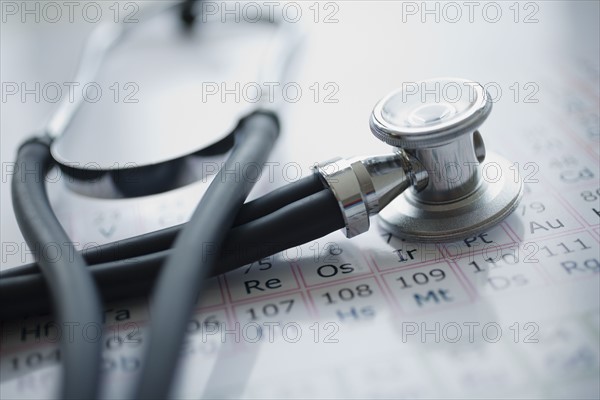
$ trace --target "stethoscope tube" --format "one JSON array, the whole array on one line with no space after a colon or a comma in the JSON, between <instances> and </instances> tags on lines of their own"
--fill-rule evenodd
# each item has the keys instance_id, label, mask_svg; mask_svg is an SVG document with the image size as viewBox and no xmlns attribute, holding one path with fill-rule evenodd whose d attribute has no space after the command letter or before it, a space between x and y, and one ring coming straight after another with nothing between
<instances>
[{"instance_id":1,"label":"stethoscope tube","mask_svg":"<svg viewBox=\"0 0 600 400\"><path fill-rule=\"evenodd\" d=\"M84 248L81 253L88 264L92 265L108 263L121 260L133 264L137 263L137 258L161 251L170 249L178 233L186 224L181 224L144 234L101 245ZM235 229L250 222L255 221L300 200L322 191L327 188L322 179L316 172L308 176L278 188L259 198L244 204L237 215L233 225ZM0 284L5 279L39 273L39 267L36 263L32 263L0 272ZM311 204L304 202L305 209L312 210L311 215L317 211L319 218L329 219L331 215L326 213L322 208L328 209L326 204L321 203ZM244 264L244 260L232 261L226 254L221 257L220 270L228 270ZM252 241L247 239L241 243L237 243L227 238L225 248L238 249L240 258L246 251L243 244ZM343 227L343 221L338 217L337 213L333 213L335 217L333 230ZM284 249L273 248L272 252L262 256L266 257ZM330 195L326 197L331 200L331 192L327 191ZM251 259L247 262L255 261Z\"/></svg>"},{"instance_id":2,"label":"stethoscope tube","mask_svg":"<svg viewBox=\"0 0 600 400\"><path fill-rule=\"evenodd\" d=\"M234 237L228 246L232 267L275 252L273 247L253 246L260 235L280 231L286 222L304 222L307 206L329 212L337 208L337 200L330 191L322 189L283 207L276 201L271 204L264 200L261 213L249 206L235 230L230 231L235 217L257 179L232 178L226 174L237 164L263 165L279 132L278 120L272 112L257 112L243 119L236 130L235 145L224 167L209 186L191 220L168 242L173 248L135 257L137 261L156 270L154 277L159 274L154 293L150 343L135 398L162 398L168 395L171 378L175 368L188 319L206 277L214 273L228 234ZM91 258L76 250L53 213L45 191L45 175L54 164L65 162L53 152L80 103L64 104L46 125L44 138L28 141L22 147L17 161L28 173L13 175L13 201L18 222L28 244L34 251L38 266L44 276L43 281L38 273L26 274L32 267L22 268L1 279L2 295L27 292L23 288L42 284L51 296L58 324L93 324L102 329L100 297L91 274L94 270L100 286L115 279L115 267L120 271L119 280L127 273L138 274L140 265L127 269L129 259L118 258L95 268L87 268ZM69 336L63 334L61 347L64 371L61 398L95 398L98 393L101 342L95 341L67 342ZM94 75L105 53L128 31L123 25L114 29L98 30L82 60L78 77ZM339 214L334 212L332 218L317 221L295 238L282 236L277 238L281 249L321 236L344 224ZM291 40L283 44L276 40L266 54L277 68L260 72L272 80L280 80L294 47ZM63 254L69 254L69 259L52 260L40 251L48 243L58 243ZM112 294L131 295L133 287L150 289L152 282L142 282L110 289ZM182 19L188 28L194 21L193 1L185 1L181 13ZM20 312L29 305L38 308L40 297L20 303L17 308ZM245 257L237 257L237 242L248 242L241 245L250 249ZM10 304L19 296L11 296Z\"/></svg>"},{"instance_id":3,"label":"stethoscope tube","mask_svg":"<svg viewBox=\"0 0 600 400\"><path fill-rule=\"evenodd\" d=\"M171 381L176 369L188 322L197 299L205 284L206 279L217 264L222 246L239 210L256 182L279 133L279 123L274 114L258 112L243 119L235 133L236 143L224 166L218 172L200 201L189 222L177 236L171 254L166 260L153 291L151 300L152 318L149 323L150 337L147 345L139 383L134 398L148 399L165 398L169 395ZM248 165L258 166L255 170L256 176L242 176L231 172L241 165L242 169Z\"/></svg>"},{"instance_id":4,"label":"stethoscope tube","mask_svg":"<svg viewBox=\"0 0 600 400\"><path fill-rule=\"evenodd\" d=\"M344 223L335 198L329 190L323 189L318 192L284 205L271 214L232 228L228 235L217 266L209 275L216 276L263 258L311 241L344 227ZM182 226L177 226L123 241L123 246L116 242L90 249L82 253L90 264L88 268L100 292L103 303L149 295L152 287L165 259L170 255L173 241ZM14 268L0 274L0 303L10 305L0 308L0 320L45 314L51 311L48 301L48 287L36 264L30 264L26 266ZM118 258L122 248L125 254L135 251L127 258ZM105 258L111 260L95 263L91 260ZM243 211L253 202L245 204ZM86 257L86 253L91 253L92 257ZM127 243L135 245L127 247ZM147 253L150 248L153 252Z\"/></svg>"},{"instance_id":5,"label":"stethoscope tube","mask_svg":"<svg viewBox=\"0 0 600 400\"><path fill-rule=\"evenodd\" d=\"M26 141L19 149L16 164L17 173L12 178L12 197L14 212L23 236L36 257L39 266L47 282L57 322L62 327L73 326L79 331L91 326L101 330L103 326L100 297L89 272L84 258L77 251L55 215L48 200L45 184L45 176L54 164L50 151L51 138L44 136ZM64 372L62 376L63 398L74 399L95 398L97 394L101 355L101 343L88 340L81 334L75 335L62 335L60 342L61 358L64 362ZM44 245L50 243L57 247L63 256L57 258L44 251Z\"/></svg>"},{"instance_id":6,"label":"stethoscope tube","mask_svg":"<svg viewBox=\"0 0 600 400\"><path fill-rule=\"evenodd\" d=\"M279 133L279 124L276 116L269 112L256 112L242 120L235 133L236 141L234 148L225 165L210 184L190 222L178 233L172 250L157 258L149 257L154 265L163 264L158 282L158 294L154 296L154 312L157 323L151 323L152 337L148 354L148 359L158 357L160 363L149 364L140 386L140 398L154 398L159 390L164 398L168 393L171 374L178 359L178 351L192 307L207 276L214 271L222 246L238 212L254 184L258 181L257 177L230 174L236 165L263 166ZM79 327L93 324L101 330L102 325L100 299L83 255L76 250L54 214L46 193L44 177L55 163L49 153L50 137L26 141L18 151L17 166L25 172L14 174L12 191L16 217L27 243L33 250L51 296L58 324L77 323ZM61 345L64 363L63 398L95 398L97 394L101 349L101 342L85 340L82 335L77 341L70 341L69 335L63 335ZM275 199L269 204L249 208L245 218L257 216L275 206L280 199ZM58 245L67 257L51 258L42 250L47 243ZM39 282L39 274L12 277L18 282ZM244 231L251 232L265 227L261 223ZM267 218L267 222L279 221L270 214L257 219ZM15 295L10 290L2 290L2 296ZM167 329L156 326L168 320ZM250 239L246 236L237 234L238 240ZM130 291L121 286L121 294ZM120 260L119 264L127 264L127 260ZM6 289L4 276L1 283ZM165 336L172 338L168 344ZM157 382L157 374L163 378ZM336 206L335 199L330 204ZM148 387L154 388L146 393Z\"/></svg>"}]
</instances>

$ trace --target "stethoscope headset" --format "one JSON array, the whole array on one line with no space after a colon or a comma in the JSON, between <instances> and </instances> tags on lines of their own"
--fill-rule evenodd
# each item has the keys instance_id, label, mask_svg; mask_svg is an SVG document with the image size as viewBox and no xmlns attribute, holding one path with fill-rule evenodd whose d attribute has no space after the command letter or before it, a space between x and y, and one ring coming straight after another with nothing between
<instances>
[{"instance_id":1,"label":"stethoscope headset","mask_svg":"<svg viewBox=\"0 0 600 400\"><path fill-rule=\"evenodd\" d=\"M497 224L515 209L522 195L522 182L508 173L495 174L492 181L483 174L489 164L496 170L508 171L511 165L504 159L486 151L478 129L491 112L492 104L482 85L462 79L440 79L419 82L395 91L377 103L370 118L371 132L394 149L388 154L366 158L336 159L315 166L313 174L244 204L261 170L243 180L222 171L235 170L234 165L264 164L281 130L276 112L260 103L239 120L234 129L212 140L193 139L186 152L178 147L161 159L143 160L126 168L109 162L97 164L92 168L68 162L78 149L69 135L63 135L80 103L62 104L43 133L24 142L19 149L12 186L13 206L22 234L35 255L37 263L4 271L0 280L0 302L13 305L2 309L3 318L50 312L49 299L58 324L77 321L81 327L92 323L102 327L101 302L152 293L152 320L149 327L150 337L135 398L166 398L189 317L207 276L217 275L341 229L350 238L369 230L372 215L378 214L381 227L396 236L415 242L447 242L478 234ZM56 165L71 177L71 187L78 192L104 197L127 197L154 194L188 184L198 178L191 167L206 154L226 154L226 161L207 189L189 221L184 224L77 252L55 215L47 197L44 177ZM63 369L62 397L80 399L97 397L101 349L100 342L80 340L68 341L66 335L60 340ZM79 70L79 81L96 74L104 54L127 31L121 25L108 31L100 27L91 38ZM279 79L295 46L290 44L298 38L284 31L285 42L275 44ZM195 20L194 1L186 1L166 9L179 12L184 25L190 27ZM455 88L453 98L427 102L418 89ZM45 242L60 245L62 254L72 255L55 261L39 250ZM147 184L128 187L132 176Z\"/></svg>"}]
</instances>

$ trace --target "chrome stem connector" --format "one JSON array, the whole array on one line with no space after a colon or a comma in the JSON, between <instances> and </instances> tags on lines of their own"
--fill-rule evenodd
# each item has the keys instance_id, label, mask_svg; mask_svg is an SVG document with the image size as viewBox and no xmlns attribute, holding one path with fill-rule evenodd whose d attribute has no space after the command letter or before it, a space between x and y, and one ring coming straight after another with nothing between
<instances>
[{"instance_id":1,"label":"chrome stem connector","mask_svg":"<svg viewBox=\"0 0 600 400\"><path fill-rule=\"evenodd\" d=\"M425 188L428 182L428 176L427 172L418 160L399 148L397 151L391 154L369 157L358 157L347 159L338 158L318 164L315 168L330 188L338 201L345 223L344 233L349 238L356 236L367 231L370 226L369 217L378 213L389 203L408 188L412 186L417 192Z\"/></svg>"}]
</instances>

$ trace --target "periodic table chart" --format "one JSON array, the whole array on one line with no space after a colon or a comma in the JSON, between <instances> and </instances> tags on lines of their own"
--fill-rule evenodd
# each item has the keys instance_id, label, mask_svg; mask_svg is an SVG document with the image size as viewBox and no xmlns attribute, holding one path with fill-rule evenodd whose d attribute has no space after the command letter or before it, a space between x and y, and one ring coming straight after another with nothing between
<instances>
[{"instance_id":1,"label":"periodic table chart","mask_svg":"<svg viewBox=\"0 0 600 400\"><path fill-rule=\"evenodd\" d=\"M351 241L338 232L212 278L190 319L172 394L173 398L441 398L523 397L532 398L598 398L600 394L600 172L598 60L593 58L559 65L563 78L560 82L540 72L540 101L520 129L503 132L503 118L495 119L489 146L512 161L526 188L518 210L490 231L453 243L433 244L407 243L379 229L374 218L370 231ZM51 199L69 235L82 243L103 243L185 222L206 185L197 184L146 200L122 200L118 204L81 197L60 189L50 189ZM60 379L58 333L50 315L3 323L0 356L0 392L2 398L57 398ZM129 393L139 372L152 312L148 298L136 298L104 306L105 324L102 336L103 354L102 398L121 398ZM19 254L12 264L31 262L30 255ZM267 191L269 183L259 182L258 192Z\"/></svg>"}]
</instances>

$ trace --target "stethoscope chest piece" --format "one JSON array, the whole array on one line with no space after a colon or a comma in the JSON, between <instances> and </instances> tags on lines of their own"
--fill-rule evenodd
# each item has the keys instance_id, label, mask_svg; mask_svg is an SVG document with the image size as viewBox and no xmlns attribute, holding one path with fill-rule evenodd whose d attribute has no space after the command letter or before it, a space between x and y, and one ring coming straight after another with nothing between
<instances>
[{"instance_id":1,"label":"stethoscope chest piece","mask_svg":"<svg viewBox=\"0 0 600 400\"><path fill-rule=\"evenodd\" d=\"M422 191L408 191L399 196L379 213L381 227L398 237L415 242L445 242L458 240L476 235L492 227L511 213L517 206L522 194L522 182L510 162L499 156L486 151L478 128L491 112L492 104L484 88L475 82L459 79L438 79L413 83L391 93L376 105L371 116L370 124L373 134L381 140L415 157L428 173L428 184Z\"/></svg>"}]
</instances>

